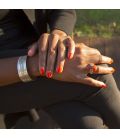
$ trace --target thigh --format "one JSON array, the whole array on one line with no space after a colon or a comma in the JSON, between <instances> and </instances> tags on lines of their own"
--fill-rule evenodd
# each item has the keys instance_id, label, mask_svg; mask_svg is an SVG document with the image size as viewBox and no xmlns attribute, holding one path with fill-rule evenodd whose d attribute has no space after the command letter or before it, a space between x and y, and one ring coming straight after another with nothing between
<instances>
[{"instance_id":1,"label":"thigh","mask_svg":"<svg viewBox=\"0 0 120 138\"><path fill-rule=\"evenodd\" d=\"M51 79L43 78L39 78L39 79L33 82L25 83L18 83L16 84L3 87L0 87L0 113L6 113L19 112L28 110L32 108L43 108L50 105L61 102L65 101L74 100L78 97L80 98L78 99L83 99L88 96L94 93L99 89L97 88L90 87L88 86L86 90L86 85L79 84L73 83L68 83L57 81Z\"/></svg>"},{"instance_id":2,"label":"thigh","mask_svg":"<svg viewBox=\"0 0 120 138\"><path fill-rule=\"evenodd\" d=\"M116 85L116 83L112 75L103 75L98 78L107 84L107 88L103 89L103 88L99 90L96 94L94 94L90 97L86 98L86 100L84 102L91 107L100 113L103 118L105 122L108 126L110 128L120 128L120 93Z\"/></svg>"},{"instance_id":3,"label":"thigh","mask_svg":"<svg viewBox=\"0 0 120 138\"><path fill-rule=\"evenodd\" d=\"M101 128L105 128L104 123L103 125L103 121L99 113L98 113L86 105L82 103L75 101L68 101L70 102L65 102L53 105L43 109L58 123L58 124L61 128L68 129L90 129Z\"/></svg>"},{"instance_id":4,"label":"thigh","mask_svg":"<svg viewBox=\"0 0 120 138\"><path fill-rule=\"evenodd\" d=\"M32 82L26 83L21 83L21 82L16 84L10 85L4 87L0 87L0 113L4 113L21 112L28 110L32 108L42 108L48 106L52 104L58 103L63 101L67 101L77 98L75 97L79 97L79 99L83 99L94 93L99 90L99 88L95 88L93 87L80 84L76 83L70 83L59 81L54 80L52 79L48 79L44 77L40 77L40 78ZM25 55L27 50L26 49L23 49L19 50L15 50L11 52L7 50L5 55L3 53L3 56L8 55L10 57L21 55Z\"/></svg>"}]
</instances>

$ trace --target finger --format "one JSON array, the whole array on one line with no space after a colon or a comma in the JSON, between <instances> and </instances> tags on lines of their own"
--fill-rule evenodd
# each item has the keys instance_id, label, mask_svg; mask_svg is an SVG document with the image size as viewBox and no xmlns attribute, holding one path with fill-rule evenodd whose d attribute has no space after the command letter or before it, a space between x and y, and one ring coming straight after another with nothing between
<instances>
[{"instance_id":1,"label":"finger","mask_svg":"<svg viewBox=\"0 0 120 138\"><path fill-rule=\"evenodd\" d=\"M37 43L35 43L31 45L28 51L28 56L34 56L37 51Z\"/></svg>"},{"instance_id":2,"label":"finger","mask_svg":"<svg viewBox=\"0 0 120 138\"><path fill-rule=\"evenodd\" d=\"M67 55L68 59L72 59L75 51L75 44L73 40L72 41L71 37L68 37L66 40L66 46L68 47L68 51Z\"/></svg>"},{"instance_id":3,"label":"finger","mask_svg":"<svg viewBox=\"0 0 120 138\"><path fill-rule=\"evenodd\" d=\"M83 83L91 86L103 88L106 88L107 86L105 83L94 79L90 77L86 77L86 79L85 77Z\"/></svg>"},{"instance_id":4,"label":"finger","mask_svg":"<svg viewBox=\"0 0 120 138\"><path fill-rule=\"evenodd\" d=\"M95 74L111 74L115 72L115 69L112 67L98 66L94 64L90 63L92 64L88 64L85 68L84 71L85 69L86 73Z\"/></svg>"},{"instance_id":5,"label":"finger","mask_svg":"<svg viewBox=\"0 0 120 138\"><path fill-rule=\"evenodd\" d=\"M46 64L47 54L48 44L49 34L46 33L44 34L40 37L38 48L39 50L39 67L40 75L43 76L45 72Z\"/></svg>"},{"instance_id":6,"label":"finger","mask_svg":"<svg viewBox=\"0 0 120 138\"><path fill-rule=\"evenodd\" d=\"M47 60L46 75L49 79L50 78L53 76L53 72L54 70L56 57L57 45L59 38L59 36L55 34L51 34L49 38L49 47Z\"/></svg>"},{"instance_id":7,"label":"finger","mask_svg":"<svg viewBox=\"0 0 120 138\"><path fill-rule=\"evenodd\" d=\"M99 63L103 64L101 63L112 64L113 63L113 59L109 57L101 55L99 61Z\"/></svg>"},{"instance_id":8,"label":"finger","mask_svg":"<svg viewBox=\"0 0 120 138\"><path fill-rule=\"evenodd\" d=\"M86 73L89 74L87 73L93 74L94 73L98 73L98 69L96 65L92 63L88 64L85 68Z\"/></svg>"},{"instance_id":9,"label":"finger","mask_svg":"<svg viewBox=\"0 0 120 138\"><path fill-rule=\"evenodd\" d=\"M64 66L65 61L65 57L66 49L63 43L61 43L63 42L59 43L58 48L58 52L57 61L56 72L58 73L62 73Z\"/></svg>"},{"instance_id":10,"label":"finger","mask_svg":"<svg viewBox=\"0 0 120 138\"><path fill-rule=\"evenodd\" d=\"M93 72L95 74L111 74L115 72L115 69L112 67L108 67L100 66L96 66Z\"/></svg>"}]
</instances>

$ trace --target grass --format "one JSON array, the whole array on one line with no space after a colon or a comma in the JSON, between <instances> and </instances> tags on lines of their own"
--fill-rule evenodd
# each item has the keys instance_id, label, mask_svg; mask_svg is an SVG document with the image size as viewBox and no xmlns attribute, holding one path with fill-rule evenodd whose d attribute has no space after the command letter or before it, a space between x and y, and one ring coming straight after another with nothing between
<instances>
[{"instance_id":1,"label":"grass","mask_svg":"<svg viewBox=\"0 0 120 138\"><path fill-rule=\"evenodd\" d=\"M74 31L76 35L80 36L84 36L97 37L97 36L102 37L106 37L119 36L120 34L120 12L119 8L118 10L110 9L112 10L108 9L105 10L101 9L103 10L97 9L83 9L79 10L76 10L77 16L77 20L75 28L75 31Z\"/></svg>"}]
</instances>

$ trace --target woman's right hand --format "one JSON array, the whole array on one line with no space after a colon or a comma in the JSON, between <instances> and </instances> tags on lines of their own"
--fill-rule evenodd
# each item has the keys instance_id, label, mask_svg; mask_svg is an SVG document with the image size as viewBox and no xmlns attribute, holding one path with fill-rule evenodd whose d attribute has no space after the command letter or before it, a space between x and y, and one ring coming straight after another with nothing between
<instances>
[{"instance_id":1,"label":"woman's right hand","mask_svg":"<svg viewBox=\"0 0 120 138\"><path fill-rule=\"evenodd\" d=\"M56 30L50 34L46 33L42 34L37 42L32 45L28 51L28 55L29 57L33 57L34 55L38 54L39 60L39 72L41 76L45 76L45 74L47 78L52 78L54 72L58 73L58 74L62 73L64 68L65 60L66 56L70 61L72 59L75 51L75 44L71 37L66 35L66 34L61 31ZM66 50L66 55L64 54L65 52ZM60 34L58 33L59 31L60 33Z\"/></svg>"},{"instance_id":2,"label":"woman's right hand","mask_svg":"<svg viewBox=\"0 0 120 138\"><path fill-rule=\"evenodd\" d=\"M57 80L69 82L74 82L81 83L97 87L99 87L103 88L108 87L103 82L96 80L90 77L88 77L88 73L90 73L90 67L92 67L92 74L112 74L115 70L114 68L110 67L100 66L100 64L112 64L113 62L114 61L110 58L102 55L101 54L97 49L91 48L82 43L78 44L76 44L76 47L74 56L70 61L66 59L64 69L62 74L54 74L54 76L53 78ZM94 66L89 66L92 64Z\"/></svg>"}]
</instances>

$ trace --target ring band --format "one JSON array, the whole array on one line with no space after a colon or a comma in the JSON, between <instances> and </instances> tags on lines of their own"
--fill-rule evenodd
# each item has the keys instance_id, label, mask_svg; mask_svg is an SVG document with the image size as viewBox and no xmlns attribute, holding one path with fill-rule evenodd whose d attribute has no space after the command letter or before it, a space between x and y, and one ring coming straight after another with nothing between
<instances>
[{"instance_id":1,"label":"ring band","mask_svg":"<svg viewBox=\"0 0 120 138\"><path fill-rule=\"evenodd\" d=\"M87 68L87 72L90 74L96 73L97 71L98 70L96 65L92 63L91 63L89 64L88 64L86 68Z\"/></svg>"}]
</instances>

